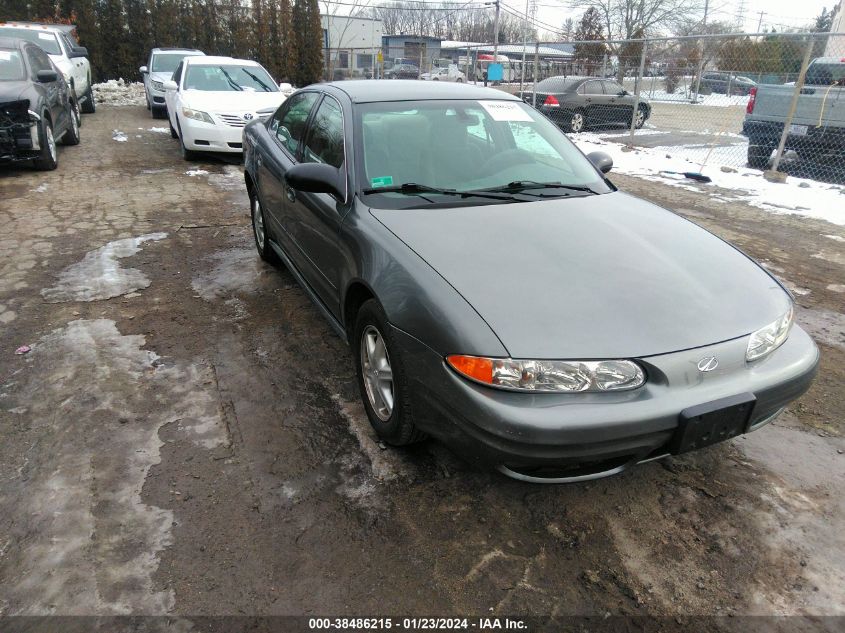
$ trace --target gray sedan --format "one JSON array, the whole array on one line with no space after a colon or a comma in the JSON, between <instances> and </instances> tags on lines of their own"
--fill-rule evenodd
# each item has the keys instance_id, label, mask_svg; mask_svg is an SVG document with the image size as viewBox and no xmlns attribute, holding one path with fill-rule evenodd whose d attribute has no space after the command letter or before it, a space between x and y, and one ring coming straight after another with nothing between
<instances>
[{"instance_id":1,"label":"gray sedan","mask_svg":"<svg viewBox=\"0 0 845 633\"><path fill-rule=\"evenodd\" d=\"M250 123L244 130L245 175L256 246L260 257L285 264L353 352L364 407L375 431L387 444L402 445L435 435L468 459L527 481L560 482L611 475L643 461L697 449L762 427L809 387L818 365L818 348L794 322L791 296L774 277L739 250L676 214L617 190L605 175L612 163L607 155L584 156L547 118L517 99L497 90L443 83L358 81L310 86L293 94L269 120Z\"/></svg>"}]
</instances>

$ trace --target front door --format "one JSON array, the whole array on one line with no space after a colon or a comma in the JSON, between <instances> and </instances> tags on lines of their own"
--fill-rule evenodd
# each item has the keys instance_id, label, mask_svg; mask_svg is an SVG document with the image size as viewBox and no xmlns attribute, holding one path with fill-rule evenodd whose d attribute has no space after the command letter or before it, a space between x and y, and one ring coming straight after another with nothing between
<instances>
[{"instance_id":1,"label":"front door","mask_svg":"<svg viewBox=\"0 0 845 633\"><path fill-rule=\"evenodd\" d=\"M343 196L339 198L328 194L302 192L286 187L287 209L284 221L285 226L290 232L298 250L299 260L297 264L306 280L334 314L338 315L339 299L338 286L341 262L338 247L338 233L346 208L347 186L343 112L340 103L332 96L324 95L313 116L307 130L301 154L301 161L327 164L339 170L339 182L344 183Z\"/></svg>"}]
</instances>

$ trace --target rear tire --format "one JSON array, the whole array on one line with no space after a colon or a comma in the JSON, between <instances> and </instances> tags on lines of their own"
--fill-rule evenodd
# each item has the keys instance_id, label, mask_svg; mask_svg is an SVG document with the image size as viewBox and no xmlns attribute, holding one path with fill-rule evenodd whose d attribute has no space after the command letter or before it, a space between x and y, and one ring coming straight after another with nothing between
<instances>
[{"instance_id":1,"label":"rear tire","mask_svg":"<svg viewBox=\"0 0 845 633\"><path fill-rule=\"evenodd\" d=\"M177 139L179 138L177 133L175 129L173 128L172 123L169 122L170 134L172 139Z\"/></svg>"},{"instance_id":2,"label":"rear tire","mask_svg":"<svg viewBox=\"0 0 845 633\"><path fill-rule=\"evenodd\" d=\"M396 446L411 444L425 439L426 435L415 426L412 413L410 391L398 344L394 340L385 314L380 304L374 298L363 303L358 312L353 332L352 346L361 397L370 422L380 439L389 444Z\"/></svg>"},{"instance_id":3,"label":"rear tire","mask_svg":"<svg viewBox=\"0 0 845 633\"><path fill-rule=\"evenodd\" d=\"M96 109L92 87L89 79L89 84L85 94L84 94L82 103L81 108L82 113L91 114L95 113Z\"/></svg>"},{"instance_id":4,"label":"rear tire","mask_svg":"<svg viewBox=\"0 0 845 633\"><path fill-rule=\"evenodd\" d=\"M40 171L56 170L57 166L57 149L55 140L53 136L53 128L51 123L47 118L42 118L39 127L39 140L41 147L40 156L33 161L34 167Z\"/></svg>"},{"instance_id":5,"label":"rear tire","mask_svg":"<svg viewBox=\"0 0 845 633\"><path fill-rule=\"evenodd\" d=\"M69 146L78 145L80 142L80 132L79 128L81 117L78 106L74 101L69 104L69 114L71 123L71 127L66 131L61 141L63 145Z\"/></svg>"},{"instance_id":6,"label":"rear tire","mask_svg":"<svg viewBox=\"0 0 845 633\"><path fill-rule=\"evenodd\" d=\"M267 225L263 211L263 206L260 201L258 194L254 191L249 192L250 201L251 221L256 248L261 259L270 264L277 265L279 261L270 243L270 239L267 229Z\"/></svg>"},{"instance_id":7,"label":"rear tire","mask_svg":"<svg viewBox=\"0 0 845 633\"><path fill-rule=\"evenodd\" d=\"M774 146L768 145L757 145L749 144L747 155L749 167L757 169L766 169L768 166L772 151L774 150Z\"/></svg>"}]
</instances>

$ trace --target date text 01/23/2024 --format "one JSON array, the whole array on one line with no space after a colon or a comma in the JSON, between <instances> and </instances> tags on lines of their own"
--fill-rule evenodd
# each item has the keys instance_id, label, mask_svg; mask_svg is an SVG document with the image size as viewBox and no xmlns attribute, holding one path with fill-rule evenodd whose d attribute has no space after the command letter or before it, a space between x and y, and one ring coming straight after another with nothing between
<instances>
[{"instance_id":1,"label":"date text 01/23/2024","mask_svg":"<svg viewBox=\"0 0 845 633\"><path fill-rule=\"evenodd\" d=\"M440 618L434 617L400 618L381 617L377 618L310 618L308 624L309 630L320 630L337 631L345 633L354 633L373 630L436 631L461 630L492 631L500 630L527 631L527 624L519 619L492 617L464 618Z\"/></svg>"}]
</instances>

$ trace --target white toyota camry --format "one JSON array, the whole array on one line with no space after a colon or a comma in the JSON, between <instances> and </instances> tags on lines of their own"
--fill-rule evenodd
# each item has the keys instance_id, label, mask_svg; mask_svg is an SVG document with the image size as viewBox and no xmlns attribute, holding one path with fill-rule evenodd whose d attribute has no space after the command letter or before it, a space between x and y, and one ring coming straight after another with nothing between
<instances>
[{"instance_id":1,"label":"white toyota camry","mask_svg":"<svg viewBox=\"0 0 845 633\"><path fill-rule=\"evenodd\" d=\"M258 62L228 57L199 56L185 58L176 69L171 80L164 83L166 101L172 136L179 139L183 156L189 161L198 151L242 153L242 134L244 126L252 120L265 118L271 115L285 99L285 95L264 68Z\"/></svg>"}]
</instances>

